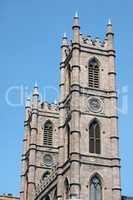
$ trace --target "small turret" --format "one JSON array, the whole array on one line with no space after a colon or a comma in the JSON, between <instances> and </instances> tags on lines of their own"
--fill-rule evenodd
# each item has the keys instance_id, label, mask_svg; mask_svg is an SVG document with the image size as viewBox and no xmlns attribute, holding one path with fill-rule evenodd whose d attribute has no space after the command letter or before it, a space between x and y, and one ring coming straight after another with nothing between
<instances>
[{"instance_id":1,"label":"small turret","mask_svg":"<svg viewBox=\"0 0 133 200\"><path fill-rule=\"evenodd\" d=\"M37 106L38 105L39 97L39 89L36 81L35 83L32 95L32 100L33 106Z\"/></svg>"},{"instance_id":2,"label":"small turret","mask_svg":"<svg viewBox=\"0 0 133 200\"><path fill-rule=\"evenodd\" d=\"M26 123L29 118L29 111L31 107L31 98L29 96L26 100L25 107L25 121Z\"/></svg>"},{"instance_id":3,"label":"small turret","mask_svg":"<svg viewBox=\"0 0 133 200\"><path fill-rule=\"evenodd\" d=\"M61 57L62 62L64 62L67 56L68 50L69 52L68 45L67 36L65 32L62 39L61 53L62 55L61 54L62 59Z\"/></svg>"},{"instance_id":4,"label":"small turret","mask_svg":"<svg viewBox=\"0 0 133 200\"><path fill-rule=\"evenodd\" d=\"M33 96L39 96L39 94L38 85L36 81L35 83L33 92Z\"/></svg>"},{"instance_id":5,"label":"small turret","mask_svg":"<svg viewBox=\"0 0 133 200\"><path fill-rule=\"evenodd\" d=\"M73 43L79 43L80 41L80 32L79 19L78 14L76 11L74 19L73 32Z\"/></svg>"},{"instance_id":6,"label":"small turret","mask_svg":"<svg viewBox=\"0 0 133 200\"><path fill-rule=\"evenodd\" d=\"M68 47L67 36L65 31L64 33L62 42L62 46L64 46Z\"/></svg>"},{"instance_id":7,"label":"small turret","mask_svg":"<svg viewBox=\"0 0 133 200\"><path fill-rule=\"evenodd\" d=\"M110 19L108 20L107 29L106 35L107 41L107 48L110 49L114 49L114 33L113 33L111 20Z\"/></svg>"}]
</instances>

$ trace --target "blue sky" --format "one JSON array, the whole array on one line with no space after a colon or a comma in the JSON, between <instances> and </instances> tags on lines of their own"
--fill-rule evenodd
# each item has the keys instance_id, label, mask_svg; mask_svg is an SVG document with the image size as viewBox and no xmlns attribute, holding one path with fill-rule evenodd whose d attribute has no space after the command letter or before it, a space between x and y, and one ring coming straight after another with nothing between
<instances>
[{"instance_id":1,"label":"blue sky","mask_svg":"<svg viewBox=\"0 0 133 200\"><path fill-rule=\"evenodd\" d=\"M87 0L51 0L47 1L43 0L0 0L0 66L1 70L0 75L0 135L0 193L12 193L19 196L19 189L20 163L22 147L24 112L24 99L31 91L36 79L42 92L45 90L45 99L51 102L58 98L59 71L60 53L60 44L63 32L67 32L69 39L72 33L71 28L75 11L79 11L81 31L84 35L92 34L94 38L98 35L102 40L105 35L106 25L109 17L113 23L113 29L115 33L115 44L117 52L117 83L119 94L119 129L120 139L121 161L122 167L121 171L122 177L122 193L128 195L133 195L132 183L133 175L133 167L132 144L133 138L132 123L133 103L132 105L133 96L133 92L132 88L133 82L132 50L133 44L133 10L133 0L95 0L91 1ZM122 108L125 104L128 99L128 110ZM21 90L22 99L20 103L20 92Z\"/></svg>"}]
</instances>

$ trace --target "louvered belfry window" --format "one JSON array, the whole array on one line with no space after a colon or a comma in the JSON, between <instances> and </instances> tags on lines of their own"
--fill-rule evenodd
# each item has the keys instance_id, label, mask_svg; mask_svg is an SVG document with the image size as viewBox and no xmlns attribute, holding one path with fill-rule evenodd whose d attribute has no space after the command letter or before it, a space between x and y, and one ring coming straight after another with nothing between
<instances>
[{"instance_id":1,"label":"louvered belfry window","mask_svg":"<svg viewBox=\"0 0 133 200\"><path fill-rule=\"evenodd\" d=\"M44 126L44 145L47 145L52 146L53 140L53 126L51 121L47 121Z\"/></svg>"},{"instance_id":2,"label":"louvered belfry window","mask_svg":"<svg viewBox=\"0 0 133 200\"><path fill-rule=\"evenodd\" d=\"M91 153L100 154L101 152L101 148L100 133L100 127L97 121L95 120L90 124L89 129L89 152Z\"/></svg>"},{"instance_id":3,"label":"louvered belfry window","mask_svg":"<svg viewBox=\"0 0 133 200\"><path fill-rule=\"evenodd\" d=\"M88 72L89 70L88 74L89 78L88 76L89 81L88 79L89 83L89 87L95 88L99 88L99 65L97 60L95 57L93 58L89 61L89 67Z\"/></svg>"}]
</instances>

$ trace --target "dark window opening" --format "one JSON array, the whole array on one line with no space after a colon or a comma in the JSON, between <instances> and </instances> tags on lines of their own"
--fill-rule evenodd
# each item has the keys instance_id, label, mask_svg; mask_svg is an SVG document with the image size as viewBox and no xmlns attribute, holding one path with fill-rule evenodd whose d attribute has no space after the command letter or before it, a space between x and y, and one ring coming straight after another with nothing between
<instances>
[{"instance_id":1,"label":"dark window opening","mask_svg":"<svg viewBox=\"0 0 133 200\"><path fill-rule=\"evenodd\" d=\"M88 72L89 70L88 77L89 87L98 88L99 88L99 67L98 62L96 58L92 58L94 59L91 59L89 63L89 67Z\"/></svg>"},{"instance_id":2,"label":"dark window opening","mask_svg":"<svg viewBox=\"0 0 133 200\"><path fill-rule=\"evenodd\" d=\"M90 124L89 131L89 152L92 153L100 154L101 152L101 146L100 142L101 144L100 137L100 127L97 121L95 120Z\"/></svg>"},{"instance_id":3,"label":"dark window opening","mask_svg":"<svg viewBox=\"0 0 133 200\"><path fill-rule=\"evenodd\" d=\"M45 146L46 145L52 146L53 142L53 129L52 122L48 121L47 121L44 126L44 141L43 141Z\"/></svg>"}]
</instances>

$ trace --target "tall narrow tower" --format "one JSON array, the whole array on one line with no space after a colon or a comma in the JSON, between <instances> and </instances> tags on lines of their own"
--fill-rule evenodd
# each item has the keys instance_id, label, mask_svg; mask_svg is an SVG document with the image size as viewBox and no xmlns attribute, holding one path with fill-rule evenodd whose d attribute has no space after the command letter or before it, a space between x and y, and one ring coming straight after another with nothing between
<instances>
[{"instance_id":1,"label":"tall narrow tower","mask_svg":"<svg viewBox=\"0 0 133 200\"><path fill-rule=\"evenodd\" d=\"M55 169L57 165L58 145L58 122L59 114L57 105L53 103L49 104L46 102L41 102L39 96L39 90L37 84L35 84L32 95L32 100L28 99L26 105L26 115L24 125L24 131L25 133L23 142L24 146L22 157L22 164L21 185L20 200L34 200L36 196L37 186L43 182L49 176L51 169Z\"/></svg>"},{"instance_id":2,"label":"tall narrow tower","mask_svg":"<svg viewBox=\"0 0 133 200\"><path fill-rule=\"evenodd\" d=\"M63 38L61 68L61 81L60 118L59 120L60 124L59 128L60 132L59 144L60 142L59 151L58 182L57 183L57 194L58 200L71 198L87 200L101 200L105 199L112 200L121 200L120 174L120 164L118 139L117 119L118 121L117 110L117 98L115 82L116 83L115 55L114 42L114 34L112 30L112 25L110 19L107 26L106 39L102 42L97 38L94 40L89 36L85 38L80 33L79 19L77 13L74 18L73 33L73 37L71 45L68 45L66 34Z\"/></svg>"},{"instance_id":3,"label":"tall narrow tower","mask_svg":"<svg viewBox=\"0 0 133 200\"><path fill-rule=\"evenodd\" d=\"M121 200L120 172L119 141L117 123L118 118L117 113L116 73L115 64L114 34L112 30L112 25L110 19L108 23L105 41L101 42L97 37L94 41L91 36L83 37L80 30L78 14L74 16L73 32L73 36L71 44L68 42L67 35L64 33L61 49L62 53L60 67L61 76L60 87L60 98L59 107L53 104L49 105L39 101L38 87L35 86L33 94L32 101L27 103L26 110L24 152L22 162L22 181L21 200L66 200L70 199L93 200Z\"/></svg>"}]
</instances>

